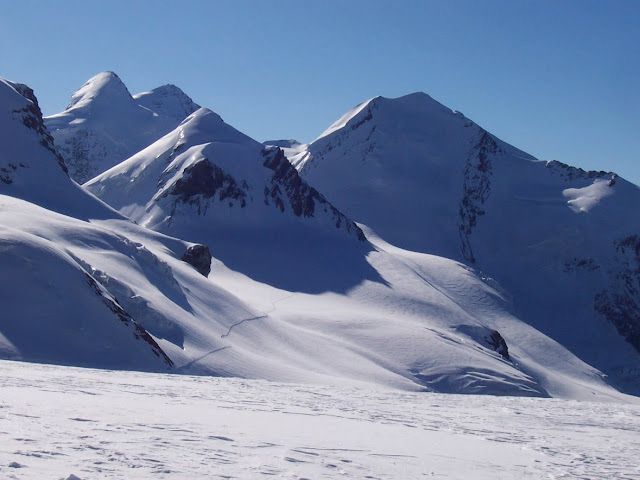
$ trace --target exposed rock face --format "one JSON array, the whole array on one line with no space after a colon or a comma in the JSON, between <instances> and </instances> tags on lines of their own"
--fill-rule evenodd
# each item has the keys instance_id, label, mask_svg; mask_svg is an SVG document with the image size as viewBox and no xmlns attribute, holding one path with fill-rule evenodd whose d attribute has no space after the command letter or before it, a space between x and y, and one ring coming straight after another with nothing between
<instances>
[{"instance_id":1,"label":"exposed rock face","mask_svg":"<svg viewBox=\"0 0 640 480\"><path fill-rule=\"evenodd\" d=\"M211 262L212 256L207 245L196 244L189 247L181 259L183 261L191 265L201 274L207 278L211 270Z\"/></svg>"},{"instance_id":2,"label":"exposed rock face","mask_svg":"<svg viewBox=\"0 0 640 480\"><path fill-rule=\"evenodd\" d=\"M459 209L459 231L462 253L465 259L473 263L475 259L471 245L470 237L479 217L485 214L483 205L488 198L491 190L492 163L490 157L499 151L497 143L489 133L483 130L479 142L473 149L467 160L464 173L463 196Z\"/></svg>"},{"instance_id":3,"label":"exposed rock face","mask_svg":"<svg viewBox=\"0 0 640 480\"><path fill-rule=\"evenodd\" d=\"M331 204L315 189L302 180L294 166L287 160L281 148L266 148L263 152L264 160L264 166L274 171L270 186L265 186L264 192L265 204L273 202L280 211L285 212L285 201L289 204L294 214L299 217L313 217L316 208L323 208L330 211L332 217L338 229L345 225L347 232L355 232L359 240L365 241L364 234L358 226L341 213Z\"/></svg>"},{"instance_id":4,"label":"exposed rock face","mask_svg":"<svg viewBox=\"0 0 640 480\"><path fill-rule=\"evenodd\" d=\"M172 187L169 193L178 197L181 201L189 203L197 202L201 198L213 199L216 198L220 201L237 201L243 209L246 205L246 185L239 185L233 177L227 174L217 166L213 164L207 159L203 159L186 168L181 176Z\"/></svg>"},{"instance_id":5,"label":"exposed rock face","mask_svg":"<svg viewBox=\"0 0 640 480\"><path fill-rule=\"evenodd\" d=\"M510 356L508 351L508 347L506 342L499 332L497 330L493 330L489 336L486 339L490 347L499 354L506 360L510 360Z\"/></svg>"},{"instance_id":6,"label":"exposed rock face","mask_svg":"<svg viewBox=\"0 0 640 480\"><path fill-rule=\"evenodd\" d=\"M618 332L640 353L640 235L631 235L615 242L616 252L616 267L609 272L610 278L609 287L597 294L594 300L594 308L614 325Z\"/></svg>"},{"instance_id":7,"label":"exposed rock face","mask_svg":"<svg viewBox=\"0 0 640 480\"><path fill-rule=\"evenodd\" d=\"M12 82L9 82L17 92L30 102L22 109L12 112L20 118L21 122L28 128L35 131L40 138L39 143L53 154L56 158L61 169L66 173L67 168L63 159L54 145L54 141L44 123L42 113L35 95L32 89L26 85ZM13 170L17 169L17 165L9 165ZM11 183L6 180L5 183ZM2 176L0 173L0 180Z\"/></svg>"},{"instance_id":8,"label":"exposed rock face","mask_svg":"<svg viewBox=\"0 0 640 480\"><path fill-rule=\"evenodd\" d=\"M600 171L587 171L581 168L569 165L556 160L546 162L546 165L550 170L559 175L564 179L568 181L579 179L592 179L606 177L608 176L615 180L616 175L612 172Z\"/></svg>"}]
</instances>

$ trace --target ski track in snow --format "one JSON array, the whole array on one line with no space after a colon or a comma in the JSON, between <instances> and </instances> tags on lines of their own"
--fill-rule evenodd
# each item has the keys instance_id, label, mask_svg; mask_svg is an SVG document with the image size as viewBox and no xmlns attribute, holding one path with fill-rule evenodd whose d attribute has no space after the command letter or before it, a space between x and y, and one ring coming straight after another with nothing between
<instances>
[{"instance_id":1,"label":"ski track in snow","mask_svg":"<svg viewBox=\"0 0 640 480\"><path fill-rule=\"evenodd\" d=\"M365 478L372 479L409 478L540 479L640 479L640 469L634 459L640 451L640 404L596 403L549 399L450 395L273 383L264 381L106 371L0 361L0 479L58 479L139 478L183 479L216 478Z\"/></svg>"},{"instance_id":2,"label":"ski track in snow","mask_svg":"<svg viewBox=\"0 0 640 480\"><path fill-rule=\"evenodd\" d=\"M291 294L283 297L272 302L270 309L266 311L259 315L243 319L237 322L230 325L226 333L222 334L220 338L225 338L229 336L234 328L239 326L245 323L267 318L268 318L271 313L275 312L277 308L277 304L290 298L296 294Z\"/></svg>"}]
</instances>

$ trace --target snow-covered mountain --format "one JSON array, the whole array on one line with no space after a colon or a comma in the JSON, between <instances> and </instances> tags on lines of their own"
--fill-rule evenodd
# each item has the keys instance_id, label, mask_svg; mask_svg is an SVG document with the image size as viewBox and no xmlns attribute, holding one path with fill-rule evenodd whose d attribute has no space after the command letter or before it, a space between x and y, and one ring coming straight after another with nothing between
<instances>
[{"instance_id":1,"label":"snow-covered mountain","mask_svg":"<svg viewBox=\"0 0 640 480\"><path fill-rule=\"evenodd\" d=\"M45 118L45 122L67 164L71 177L80 184L127 158L134 153L142 149L176 127L179 122L199 107L176 86L166 85L153 90L132 96L120 78L114 72L102 72L88 80L72 97L71 102L63 112Z\"/></svg>"},{"instance_id":2,"label":"snow-covered mountain","mask_svg":"<svg viewBox=\"0 0 640 480\"><path fill-rule=\"evenodd\" d=\"M201 107L196 103L178 87L171 84L167 84L146 92L144 92L133 95L134 100L140 105L161 116L171 118L178 122L180 122Z\"/></svg>"},{"instance_id":3,"label":"snow-covered mountain","mask_svg":"<svg viewBox=\"0 0 640 480\"><path fill-rule=\"evenodd\" d=\"M209 109L198 109L168 134L86 184L86 188L119 210L119 214L70 179L43 123L35 98L28 88L3 81L0 92L3 115L0 127L4 149L0 156L0 251L3 280L12 279L0 293L4 314L0 319L0 357L55 363L331 384L372 384L409 390L582 398L620 398L600 372L522 319L502 286L458 261L396 247L364 225L360 227L302 179L279 148L262 145L230 126Z\"/></svg>"},{"instance_id":4,"label":"snow-covered mountain","mask_svg":"<svg viewBox=\"0 0 640 480\"><path fill-rule=\"evenodd\" d=\"M389 244L371 232L365 237L361 229L303 181L278 147L266 147L234 129L209 109L200 109L182 122L177 129L135 155L85 184L87 189L141 225L175 236L208 245L214 257L208 280L250 305L244 317L219 320L229 324L226 330L201 331L199 339L212 353L189 363L192 371L286 380L349 383L366 381L402 388L424 388L449 392L485 392L498 394L588 396L603 389L601 374L576 358L563 347L513 316L500 288L454 260L407 251ZM259 362L245 358L239 362L238 353L256 355Z\"/></svg>"},{"instance_id":5,"label":"snow-covered mountain","mask_svg":"<svg viewBox=\"0 0 640 480\"><path fill-rule=\"evenodd\" d=\"M563 344L576 355L610 375L612 381L629 391L640 392L640 220L635 211L640 203L640 189L611 172L586 171L554 161L540 161L496 138L460 113L450 110L422 92L394 99L379 97L364 102L342 116L305 150L289 156L304 179L324 193L331 202L356 221L367 225L388 242L416 252L426 252L462 261L497 280L506 291L515 315Z\"/></svg>"}]
</instances>

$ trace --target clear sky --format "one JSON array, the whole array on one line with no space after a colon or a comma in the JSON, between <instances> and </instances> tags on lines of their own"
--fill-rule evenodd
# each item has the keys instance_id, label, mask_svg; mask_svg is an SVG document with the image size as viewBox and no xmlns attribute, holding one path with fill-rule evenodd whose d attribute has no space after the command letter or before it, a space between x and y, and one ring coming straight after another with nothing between
<instances>
[{"instance_id":1,"label":"clear sky","mask_svg":"<svg viewBox=\"0 0 640 480\"><path fill-rule=\"evenodd\" d=\"M117 72L133 94L166 83L176 83L197 102L218 112L230 124L259 140L290 137L309 142L349 108L367 98L379 95L391 97L421 90L482 125L497 136L542 159L556 159L587 168L613 170L640 184L640 0L528 1L524 0L416 1L335 0L125 1L0 1L0 75L33 86L46 114L63 110L72 92L93 74L107 69Z\"/></svg>"}]
</instances>

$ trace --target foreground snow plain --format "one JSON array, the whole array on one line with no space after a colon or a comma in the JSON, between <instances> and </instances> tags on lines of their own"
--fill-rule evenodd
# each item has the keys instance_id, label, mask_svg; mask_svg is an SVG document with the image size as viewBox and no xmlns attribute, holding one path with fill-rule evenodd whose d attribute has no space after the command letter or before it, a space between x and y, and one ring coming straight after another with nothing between
<instances>
[{"instance_id":1,"label":"foreground snow plain","mask_svg":"<svg viewBox=\"0 0 640 480\"><path fill-rule=\"evenodd\" d=\"M640 479L636 455L640 450L640 403L594 402L549 399L417 393L364 388L271 383L266 381L84 369L7 361L0 361L0 479L78 479L127 478L191 479L210 478L367 478L371 479L458 478L488 479L543 478Z\"/></svg>"}]
</instances>

